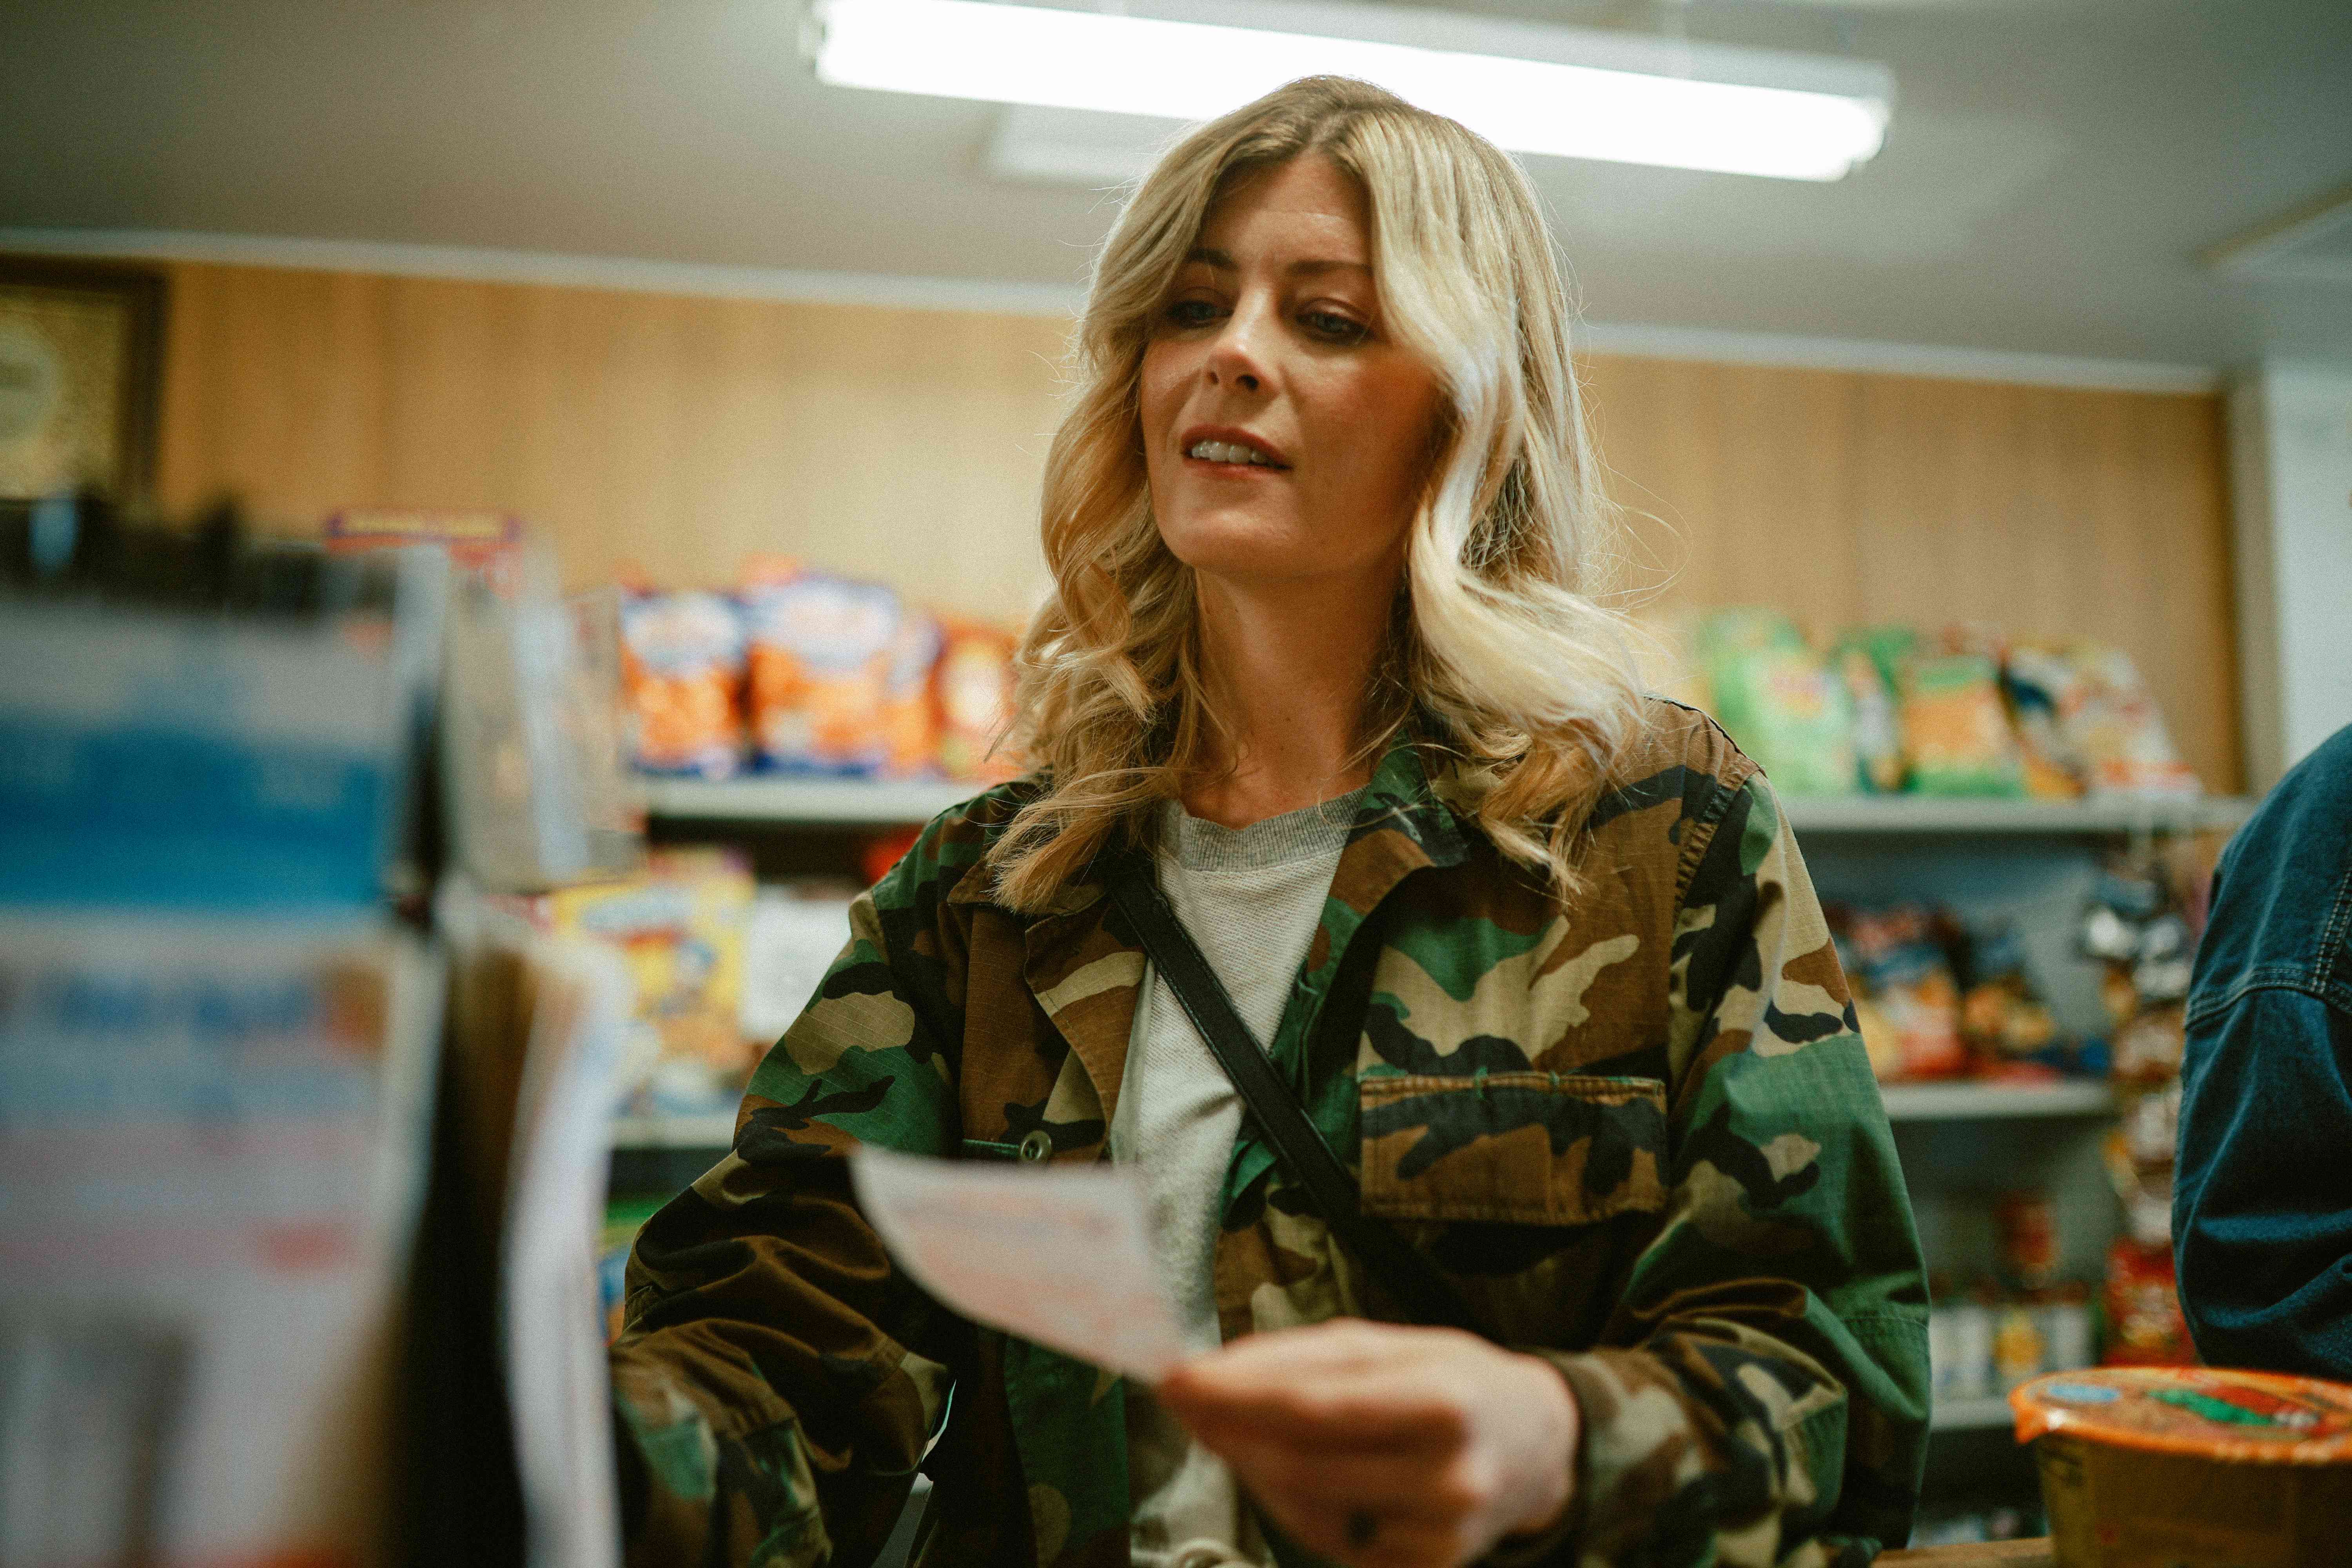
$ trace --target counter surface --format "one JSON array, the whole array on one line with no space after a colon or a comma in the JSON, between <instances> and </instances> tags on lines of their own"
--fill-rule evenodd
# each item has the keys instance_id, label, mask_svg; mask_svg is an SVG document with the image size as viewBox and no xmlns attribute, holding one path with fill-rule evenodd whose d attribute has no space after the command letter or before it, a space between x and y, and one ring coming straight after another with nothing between
<instances>
[{"instance_id":1,"label":"counter surface","mask_svg":"<svg viewBox=\"0 0 2352 1568\"><path fill-rule=\"evenodd\" d=\"M1911 1549L1884 1552L1875 1560L1879 1568L2054 1568L2052 1541L2046 1537L2022 1541Z\"/></svg>"}]
</instances>

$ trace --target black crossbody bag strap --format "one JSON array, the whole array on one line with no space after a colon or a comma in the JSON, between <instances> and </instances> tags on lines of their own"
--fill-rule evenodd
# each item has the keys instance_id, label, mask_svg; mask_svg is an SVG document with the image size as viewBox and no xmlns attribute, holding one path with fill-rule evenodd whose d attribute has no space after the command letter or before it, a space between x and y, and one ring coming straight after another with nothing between
<instances>
[{"instance_id":1,"label":"black crossbody bag strap","mask_svg":"<svg viewBox=\"0 0 2352 1568\"><path fill-rule=\"evenodd\" d=\"M1133 857L1109 877L1110 894L1157 969L1221 1064L1284 1168L1304 1189L1310 1202L1343 1246L1362 1263L1417 1323L1480 1331L1458 1292L1426 1258L1381 1220L1362 1211L1356 1182L1314 1127L1234 1006L1226 990L1152 879L1148 862Z\"/></svg>"}]
</instances>

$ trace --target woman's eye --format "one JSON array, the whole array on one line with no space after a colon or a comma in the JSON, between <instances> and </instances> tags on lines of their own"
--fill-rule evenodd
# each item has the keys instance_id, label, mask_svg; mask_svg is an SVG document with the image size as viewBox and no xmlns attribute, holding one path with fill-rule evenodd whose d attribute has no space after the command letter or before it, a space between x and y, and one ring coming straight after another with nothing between
<instances>
[{"instance_id":1,"label":"woman's eye","mask_svg":"<svg viewBox=\"0 0 2352 1568\"><path fill-rule=\"evenodd\" d=\"M1361 342L1370 334L1367 325L1349 317L1330 311L1309 311L1301 316L1302 322L1318 336L1335 343L1353 343Z\"/></svg>"},{"instance_id":2,"label":"woman's eye","mask_svg":"<svg viewBox=\"0 0 2352 1568\"><path fill-rule=\"evenodd\" d=\"M1213 320L1218 313L1215 306L1208 300L1196 299L1174 301L1166 309L1166 319L1173 325L1187 328L1203 325Z\"/></svg>"}]
</instances>

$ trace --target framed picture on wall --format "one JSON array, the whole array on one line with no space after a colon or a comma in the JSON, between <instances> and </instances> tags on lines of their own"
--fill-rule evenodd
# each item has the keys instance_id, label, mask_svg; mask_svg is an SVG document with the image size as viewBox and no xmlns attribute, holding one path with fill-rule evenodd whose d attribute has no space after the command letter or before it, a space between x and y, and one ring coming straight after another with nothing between
<instances>
[{"instance_id":1,"label":"framed picture on wall","mask_svg":"<svg viewBox=\"0 0 2352 1568\"><path fill-rule=\"evenodd\" d=\"M91 487L121 501L144 498L152 479L157 424L164 282L158 271L81 261L0 255L0 501L29 500L65 489Z\"/></svg>"}]
</instances>

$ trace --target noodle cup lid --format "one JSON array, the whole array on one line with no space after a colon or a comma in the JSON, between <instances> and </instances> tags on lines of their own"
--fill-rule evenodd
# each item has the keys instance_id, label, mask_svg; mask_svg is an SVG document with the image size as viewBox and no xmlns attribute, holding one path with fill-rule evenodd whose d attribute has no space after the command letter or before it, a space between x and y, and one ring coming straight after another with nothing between
<instances>
[{"instance_id":1,"label":"noodle cup lid","mask_svg":"<svg viewBox=\"0 0 2352 1568\"><path fill-rule=\"evenodd\" d=\"M2054 1432L2123 1447L2230 1461L2305 1465L2352 1463L2352 1386L2298 1376L2200 1367L2116 1367L2047 1374L2019 1386L2010 1396L2021 1444Z\"/></svg>"}]
</instances>

